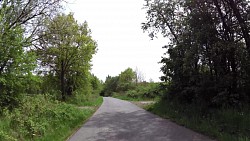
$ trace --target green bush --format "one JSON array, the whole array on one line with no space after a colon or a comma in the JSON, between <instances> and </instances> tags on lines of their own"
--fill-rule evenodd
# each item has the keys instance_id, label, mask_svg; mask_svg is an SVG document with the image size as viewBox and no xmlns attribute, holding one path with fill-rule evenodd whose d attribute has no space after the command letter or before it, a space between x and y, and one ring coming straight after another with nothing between
<instances>
[{"instance_id":1,"label":"green bush","mask_svg":"<svg viewBox=\"0 0 250 141\"><path fill-rule=\"evenodd\" d=\"M140 83L142 84L138 84L135 89L130 90L125 93L125 95L131 98L140 99L152 99L156 98L156 97L161 95L160 92L159 88L159 84L157 83Z\"/></svg>"},{"instance_id":2,"label":"green bush","mask_svg":"<svg viewBox=\"0 0 250 141\"><path fill-rule=\"evenodd\" d=\"M86 95L79 92L75 92L77 93L74 93L74 96L69 98L67 102L67 103L72 104L79 106L97 106L101 104L102 102L102 97L97 93Z\"/></svg>"},{"instance_id":3,"label":"green bush","mask_svg":"<svg viewBox=\"0 0 250 141\"><path fill-rule=\"evenodd\" d=\"M59 137L52 137L55 138L59 138L59 140L64 140L66 133L59 133L64 129L70 130L70 131L74 128L85 119L93 113L93 109L84 109L84 111L72 105L53 100L52 100L51 96L47 95L37 95L35 96L24 96L21 100L21 104L19 108L16 108L11 111L5 110L3 112L3 120L0 121L0 139L3 140L36 140L45 138L52 135L55 136L57 135Z\"/></svg>"},{"instance_id":4,"label":"green bush","mask_svg":"<svg viewBox=\"0 0 250 141\"><path fill-rule=\"evenodd\" d=\"M127 94L125 95L131 98L135 98L136 99L140 97L140 94L135 90L130 90L128 91L124 94Z\"/></svg>"},{"instance_id":5,"label":"green bush","mask_svg":"<svg viewBox=\"0 0 250 141\"><path fill-rule=\"evenodd\" d=\"M112 96L118 98L125 100L135 101L148 100L152 100L163 95L163 90L160 88L161 84L162 83L150 83L144 82L142 83L138 83L138 84L134 86L134 88L128 90L128 91L118 93L113 91Z\"/></svg>"},{"instance_id":6,"label":"green bush","mask_svg":"<svg viewBox=\"0 0 250 141\"><path fill-rule=\"evenodd\" d=\"M79 106L86 101L89 101L91 95L90 95L88 90L79 89L79 90L74 91L72 96L68 97L67 103L73 104L75 105L79 105Z\"/></svg>"}]
</instances>

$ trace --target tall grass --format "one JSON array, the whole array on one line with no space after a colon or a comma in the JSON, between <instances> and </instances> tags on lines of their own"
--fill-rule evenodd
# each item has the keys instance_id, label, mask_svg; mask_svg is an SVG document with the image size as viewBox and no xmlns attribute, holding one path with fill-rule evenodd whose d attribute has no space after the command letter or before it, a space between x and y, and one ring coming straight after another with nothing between
<instances>
[{"instance_id":1,"label":"tall grass","mask_svg":"<svg viewBox=\"0 0 250 141\"><path fill-rule=\"evenodd\" d=\"M70 97L68 101L67 102L67 103L72 104L79 106L92 106L97 107L95 106L100 106L103 100L103 98L99 96L99 94L86 95L76 94L76 96L71 98Z\"/></svg>"},{"instance_id":2,"label":"tall grass","mask_svg":"<svg viewBox=\"0 0 250 141\"><path fill-rule=\"evenodd\" d=\"M87 119L94 113L94 109L89 108L85 109L80 109L74 105L61 102L54 100L48 95L38 95L34 96L23 96L21 101L21 105L17 108L10 111L6 109L2 111L2 115L0 118L0 141L16 141L14 140L22 141L31 140L46 141L51 140L56 141L60 141L64 140L71 135L73 130L81 125L83 121ZM99 98L100 99L98 104L100 105L103 99Z\"/></svg>"},{"instance_id":3,"label":"tall grass","mask_svg":"<svg viewBox=\"0 0 250 141\"><path fill-rule=\"evenodd\" d=\"M146 109L164 118L170 119L170 120L174 121L179 124L200 132L215 138L221 141L250 141L250 116L249 107L241 110L229 109L207 109L206 111L201 107L193 105L181 105L176 102L171 102L167 100L162 100L153 105L151 105Z\"/></svg>"}]
</instances>

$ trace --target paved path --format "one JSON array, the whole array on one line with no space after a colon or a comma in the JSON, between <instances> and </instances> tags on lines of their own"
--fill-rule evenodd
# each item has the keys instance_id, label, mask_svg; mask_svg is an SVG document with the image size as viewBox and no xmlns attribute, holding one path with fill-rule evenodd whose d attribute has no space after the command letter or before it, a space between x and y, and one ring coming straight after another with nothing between
<instances>
[{"instance_id":1,"label":"paved path","mask_svg":"<svg viewBox=\"0 0 250 141\"><path fill-rule=\"evenodd\" d=\"M144 110L134 105L129 102L109 97L105 97L102 105L92 117L67 141L212 141L206 137L174 123L168 120L163 119Z\"/></svg>"}]
</instances>

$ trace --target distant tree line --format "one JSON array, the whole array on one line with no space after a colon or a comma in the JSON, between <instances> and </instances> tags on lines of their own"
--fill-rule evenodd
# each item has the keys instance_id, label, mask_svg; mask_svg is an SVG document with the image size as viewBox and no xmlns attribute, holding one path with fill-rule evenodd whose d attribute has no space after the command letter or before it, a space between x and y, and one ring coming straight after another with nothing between
<instances>
[{"instance_id":1,"label":"distant tree line","mask_svg":"<svg viewBox=\"0 0 250 141\"><path fill-rule=\"evenodd\" d=\"M145 100L152 99L162 94L159 90L159 86L160 87L158 83L150 82L145 82L143 74L137 67L134 71L132 68L128 68L123 71L117 76L107 76L105 81L103 85L103 88L100 94L102 96L111 96L126 100L136 100L134 99L141 100Z\"/></svg>"},{"instance_id":2,"label":"distant tree line","mask_svg":"<svg viewBox=\"0 0 250 141\"><path fill-rule=\"evenodd\" d=\"M104 83L104 87L101 93L102 96L111 96L115 93L119 93L124 92L135 87L136 80L136 72L131 68L127 68L127 69L123 71L117 76L111 77L113 76L107 76L105 81Z\"/></svg>"},{"instance_id":3,"label":"distant tree line","mask_svg":"<svg viewBox=\"0 0 250 141\"><path fill-rule=\"evenodd\" d=\"M166 87L168 91L167 97L183 103L192 103L205 106L213 106L238 107L250 102L250 13L250 4L248 0L173 0L164 1L154 0L146 0L145 8L147 9L147 22L143 23L142 28L150 33L149 36L153 38L160 32L164 37L168 37L170 40L169 44L163 47L167 49L166 56L162 58L161 63L163 64L161 71L165 74L160 79L167 83Z\"/></svg>"}]
</instances>

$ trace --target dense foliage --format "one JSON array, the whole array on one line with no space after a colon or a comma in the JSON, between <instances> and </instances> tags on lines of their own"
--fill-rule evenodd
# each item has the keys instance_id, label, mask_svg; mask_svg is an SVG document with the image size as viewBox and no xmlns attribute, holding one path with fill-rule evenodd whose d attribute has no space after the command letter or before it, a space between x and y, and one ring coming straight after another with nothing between
<instances>
[{"instance_id":1,"label":"dense foliage","mask_svg":"<svg viewBox=\"0 0 250 141\"><path fill-rule=\"evenodd\" d=\"M94 109L85 109L81 110L72 104L81 105L99 105L102 101L98 95L102 85L101 81L95 76L90 73L92 55L96 53L97 43L92 39L90 30L86 22L81 24L74 19L73 14L64 14L60 12L63 0L0 0L0 140L63 140L80 124L94 112ZM98 99L98 104L95 103Z\"/></svg>"},{"instance_id":2,"label":"dense foliage","mask_svg":"<svg viewBox=\"0 0 250 141\"><path fill-rule=\"evenodd\" d=\"M195 103L207 107L215 106L238 107L250 102L250 70L249 66L250 62L250 19L249 15L250 9L250 3L246 0L204 0L200 1L196 0L178 0L172 1L146 0L147 17L148 21L143 24L143 29L149 31L152 38L160 31L164 36L170 38L170 43L164 47L167 49L167 55L162 58L163 67L161 69L164 74L161 79L169 84L168 91L168 98L172 99L176 99L180 102L185 103Z\"/></svg>"},{"instance_id":3,"label":"dense foliage","mask_svg":"<svg viewBox=\"0 0 250 141\"><path fill-rule=\"evenodd\" d=\"M134 71L133 69L129 68L127 68L127 69L123 71L117 76L112 77L110 76L107 77L105 83L104 82L104 87L101 93L102 96L111 96L122 99L127 100L141 100L152 99L160 95L160 89L159 91L160 85L160 84L152 82L153 83L149 83L145 81L142 81L142 75L138 73L140 71Z\"/></svg>"},{"instance_id":4,"label":"dense foliage","mask_svg":"<svg viewBox=\"0 0 250 141\"><path fill-rule=\"evenodd\" d=\"M169 38L169 44L164 47L167 51L161 61L163 65L161 71L165 74L161 78L165 94L163 98L149 109L151 111L161 116L175 121L180 124L214 137L219 140L226 141L240 140L245 141L249 140L249 126L250 80L250 70L249 66L250 62L250 4L248 0L152 0L146 0L145 8L147 9L147 22L143 23L142 29L149 32L149 37L154 38L159 32L165 37Z\"/></svg>"},{"instance_id":5,"label":"dense foliage","mask_svg":"<svg viewBox=\"0 0 250 141\"><path fill-rule=\"evenodd\" d=\"M78 107L55 100L49 95L37 95L33 96L24 96L22 97L20 106L11 111L7 110L8 109L3 110L3 114L0 119L1 119L0 124L0 141L35 140L64 140L71 134L71 130L82 124L83 120L85 120L90 117L93 113L95 109L79 109ZM100 102L97 103L94 101L90 103L100 105Z\"/></svg>"},{"instance_id":6,"label":"dense foliage","mask_svg":"<svg viewBox=\"0 0 250 141\"><path fill-rule=\"evenodd\" d=\"M203 107L191 104L181 104L177 102L164 99L158 102L153 105L149 105L147 110L164 118L169 119L181 125L189 128L195 131L197 131L205 135L209 135L211 138L215 138L219 141L249 141L250 139L249 129L250 125L250 118L249 109L244 109L240 111L235 109L227 109L223 108L213 109L206 109L206 112ZM205 115L203 114L208 111L211 113Z\"/></svg>"},{"instance_id":7,"label":"dense foliage","mask_svg":"<svg viewBox=\"0 0 250 141\"><path fill-rule=\"evenodd\" d=\"M143 83L139 83L133 87L133 88L121 93L113 93L113 95L112 96L120 99L132 101L143 101L154 100L159 97L162 96L162 90L160 88L161 84L160 83L150 82L141 82Z\"/></svg>"},{"instance_id":8,"label":"dense foliage","mask_svg":"<svg viewBox=\"0 0 250 141\"><path fill-rule=\"evenodd\" d=\"M30 52L29 47L31 47L32 41L36 39L35 33L40 29L41 23L46 17L51 16L55 13L60 6L60 0L45 0L41 3L40 1L36 0L35 1L29 0L1 0L0 3L0 107L4 106L13 107L18 104L18 95L26 91L27 81L32 82L32 75L31 71L36 67L36 57L34 53Z\"/></svg>"},{"instance_id":9,"label":"dense foliage","mask_svg":"<svg viewBox=\"0 0 250 141\"><path fill-rule=\"evenodd\" d=\"M124 92L134 87L135 82L136 78L136 75L132 68L128 68L122 72L117 76L111 77L112 76L107 76L106 81L105 79L104 87L101 93L102 96L112 96L114 92L115 93L119 93Z\"/></svg>"},{"instance_id":10,"label":"dense foliage","mask_svg":"<svg viewBox=\"0 0 250 141\"><path fill-rule=\"evenodd\" d=\"M46 22L44 26L44 30L39 34L39 44L37 44L37 52L39 56L40 65L47 69L43 71L44 75L47 75L54 78L51 84L60 90L62 99L66 101L66 96L70 96L76 91L80 91L80 89L88 89L90 86L90 73L89 71L91 66L90 63L92 56L96 51L96 42L92 39L90 30L86 22L83 24L78 24L74 18L72 14L67 15L59 14L51 21Z\"/></svg>"}]
</instances>

